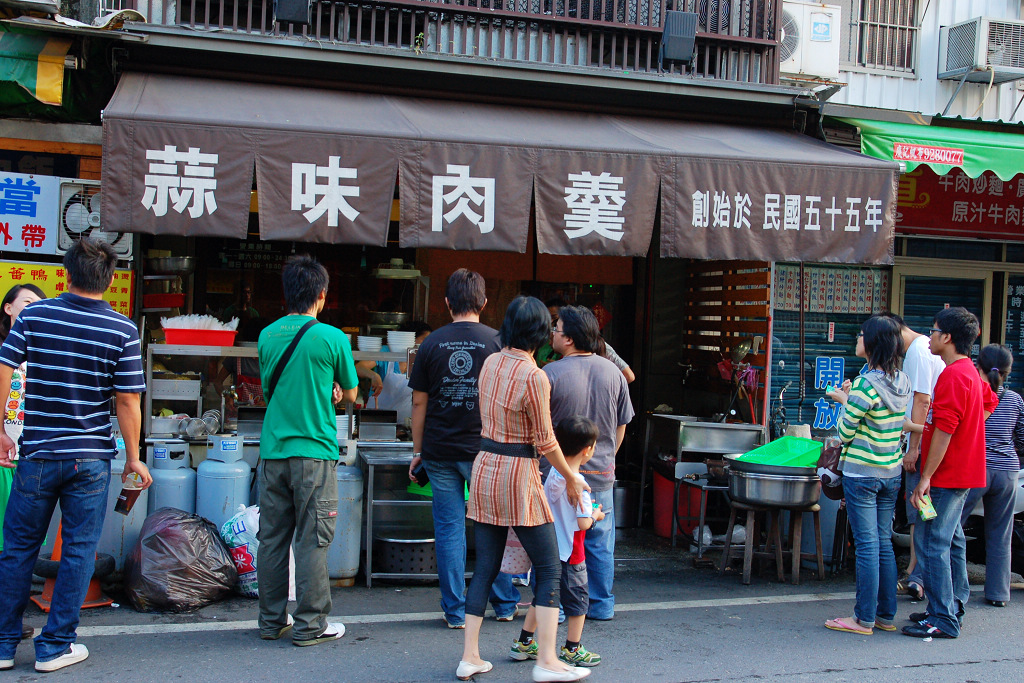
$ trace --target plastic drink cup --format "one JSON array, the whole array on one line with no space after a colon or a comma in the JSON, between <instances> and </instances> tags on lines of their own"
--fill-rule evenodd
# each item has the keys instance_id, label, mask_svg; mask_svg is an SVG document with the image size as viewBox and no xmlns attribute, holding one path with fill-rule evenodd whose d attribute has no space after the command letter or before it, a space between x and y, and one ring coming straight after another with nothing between
<instances>
[{"instance_id":1,"label":"plastic drink cup","mask_svg":"<svg viewBox=\"0 0 1024 683\"><path fill-rule=\"evenodd\" d=\"M143 489L141 477L135 473L130 473L125 481L114 508L114 511L128 516Z\"/></svg>"},{"instance_id":2,"label":"plastic drink cup","mask_svg":"<svg viewBox=\"0 0 1024 683\"><path fill-rule=\"evenodd\" d=\"M920 517L924 521L929 521L937 517L937 513L928 494L922 497L922 506L919 510Z\"/></svg>"}]
</instances>

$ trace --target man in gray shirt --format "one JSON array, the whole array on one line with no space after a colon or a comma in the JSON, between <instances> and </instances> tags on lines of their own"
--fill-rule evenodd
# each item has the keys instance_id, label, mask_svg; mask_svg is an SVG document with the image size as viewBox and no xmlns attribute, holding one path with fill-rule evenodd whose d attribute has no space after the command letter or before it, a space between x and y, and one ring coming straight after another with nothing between
<instances>
[{"instance_id":1,"label":"man in gray shirt","mask_svg":"<svg viewBox=\"0 0 1024 683\"><path fill-rule=\"evenodd\" d=\"M596 318L589 309L577 306L564 306L560 311L554 330L552 347L564 357L543 367L552 386L551 399L552 423L556 425L566 418L579 415L589 418L597 424L600 434L593 457L581 471L590 487L593 501L601 504L605 518L591 527L585 536L585 544L590 596L588 619L609 620L614 616L614 597L613 593L615 526L613 491L615 476L615 454L622 441L626 426L634 416L625 377L612 362L594 353L598 348L600 333Z\"/></svg>"}]
</instances>

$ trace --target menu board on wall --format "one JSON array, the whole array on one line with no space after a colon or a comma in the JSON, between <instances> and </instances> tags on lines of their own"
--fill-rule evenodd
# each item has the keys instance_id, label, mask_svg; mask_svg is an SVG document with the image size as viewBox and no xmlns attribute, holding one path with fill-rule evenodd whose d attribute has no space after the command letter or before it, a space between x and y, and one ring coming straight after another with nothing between
<instances>
[{"instance_id":1,"label":"menu board on wall","mask_svg":"<svg viewBox=\"0 0 1024 683\"><path fill-rule=\"evenodd\" d=\"M64 267L59 264L45 264L11 261L0 261L0 296L14 285L31 284L40 288L48 298L56 297L67 291L67 279ZM128 317L133 314L134 272L128 269L116 269L111 285L103 295L103 299L109 303L114 310Z\"/></svg>"},{"instance_id":2,"label":"menu board on wall","mask_svg":"<svg viewBox=\"0 0 1024 683\"><path fill-rule=\"evenodd\" d=\"M878 268L859 268L816 266L804 266L804 311L812 313L841 313L870 315L888 310L889 280L889 270ZM797 311L801 308L798 285L800 270L798 265L777 263L775 271L775 285L774 300L776 310Z\"/></svg>"}]
</instances>

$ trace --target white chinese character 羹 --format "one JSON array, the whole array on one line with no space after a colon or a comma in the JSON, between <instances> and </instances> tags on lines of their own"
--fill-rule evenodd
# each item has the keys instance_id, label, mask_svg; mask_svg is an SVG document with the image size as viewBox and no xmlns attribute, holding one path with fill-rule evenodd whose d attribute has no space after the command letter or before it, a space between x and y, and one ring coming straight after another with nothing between
<instances>
[{"instance_id":1,"label":"white chinese character \u7fb9","mask_svg":"<svg viewBox=\"0 0 1024 683\"><path fill-rule=\"evenodd\" d=\"M432 176L432 213L431 228L432 232L442 232L444 223L451 225L459 216L463 216L472 224L480 229L481 234L489 233L494 229L495 178L470 177L470 166L448 164L446 168L447 176ZM452 208L444 213L444 207L453 204ZM474 205L480 212L471 208L470 204Z\"/></svg>"},{"instance_id":2,"label":"white chinese character \u7fb9","mask_svg":"<svg viewBox=\"0 0 1024 683\"><path fill-rule=\"evenodd\" d=\"M565 233L571 240L595 232L604 238L619 241L623 236L624 217L618 215L625 204L625 191L620 188L623 182L623 177L611 176L607 171L595 176L587 170L579 174L569 174L568 179L573 185L565 188L565 201L570 212L564 215L566 226Z\"/></svg>"},{"instance_id":3,"label":"white chinese character \u7fb9","mask_svg":"<svg viewBox=\"0 0 1024 683\"><path fill-rule=\"evenodd\" d=\"M200 148L190 148L184 152L179 152L175 146L165 145L163 150L146 150L146 158L150 160L148 172L144 177L145 191L141 201L145 209L153 211L156 216L166 216L169 200L175 212L182 213L187 206L191 218L199 218L205 212L212 215L218 209L215 194L217 182L214 177L215 167L219 160L219 154L201 153ZM179 164L185 164L179 176Z\"/></svg>"},{"instance_id":4,"label":"white chinese character \u7fb9","mask_svg":"<svg viewBox=\"0 0 1024 683\"><path fill-rule=\"evenodd\" d=\"M344 185L341 180L353 180L357 178L357 169L340 167L340 156L328 156L328 166L304 163L292 163L291 210L296 211L307 209L302 215L311 224L326 213L328 227L338 227L338 213L353 222L360 213L350 206L346 197L360 197L360 188L356 185ZM317 184L318 177L326 180L324 184Z\"/></svg>"}]
</instances>

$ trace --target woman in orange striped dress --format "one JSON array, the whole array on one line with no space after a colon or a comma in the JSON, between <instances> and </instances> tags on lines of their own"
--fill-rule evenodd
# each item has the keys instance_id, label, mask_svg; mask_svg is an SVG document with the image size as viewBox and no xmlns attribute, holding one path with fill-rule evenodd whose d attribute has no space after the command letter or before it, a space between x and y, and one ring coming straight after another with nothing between
<instances>
[{"instance_id":1,"label":"woman in orange striped dress","mask_svg":"<svg viewBox=\"0 0 1024 683\"><path fill-rule=\"evenodd\" d=\"M533 564L537 582L534 603L537 608L537 662L532 673L534 681L576 681L589 675L589 669L569 666L557 658L555 644L558 616L560 563L552 515L544 494L538 463L541 454L566 478L568 499L575 505L584 484L577 483L556 442L550 416L550 383L533 358L534 351L550 339L550 314L542 302L533 297L519 296L510 303L499 333L503 349L487 358L479 375L479 396L482 424L481 450L474 462L467 516L475 521L476 567L467 594L464 652L456 674L461 681L492 669L491 663L480 658L479 635L489 590L499 571L509 527L513 528Z\"/></svg>"}]
</instances>

